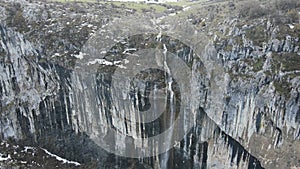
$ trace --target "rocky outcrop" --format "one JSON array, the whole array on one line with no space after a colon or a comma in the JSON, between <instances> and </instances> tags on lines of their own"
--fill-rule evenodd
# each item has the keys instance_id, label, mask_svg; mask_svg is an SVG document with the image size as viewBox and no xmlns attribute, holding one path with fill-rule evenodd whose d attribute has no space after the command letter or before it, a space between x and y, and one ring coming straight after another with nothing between
<instances>
[{"instance_id":1,"label":"rocky outcrop","mask_svg":"<svg viewBox=\"0 0 300 169\"><path fill-rule=\"evenodd\" d=\"M1 115L0 119L1 139L12 143L42 147L60 156L80 163L82 168L261 168L289 168L300 165L299 158L300 119L299 100L299 67L296 63L299 59L299 24L294 24L292 29L289 25L273 25L269 19L247 21L241 20L223 21L207 40L206 33L198 30L194 25L190 27L184 22L167 18L164 23L160 23L143 21L144 27L153 34L144 34L139 30L138 35L117 37L119 29L130 29L131 25L101 27L114 18L123 15L124 11L120 9L112 9L106 5L86 3L91 9L87 11L79 4L47 3L24 3L1 2L0 14L1 18L0 31L0 68ZM123 150L136 147L139 143L123 144L131 140L117 135L109 135L109 127L133 137L147 137L162 133L170 127L173 117L179 117L177 112L182 105L191 108L183 110L183 118L192 115L194 119L193 126L180 142L175 142L174 147L166 152L156 156L139 158L127 158L107 152L105 145L100 145L96 138L112 136L113 149ZM190 97L184 97L180 81L170 78L168 72L179 71L169 66L161 71L154 69L139 72L126 88L113 83L119 70L125 69L131 55L147 49L156 49L154 62L163 62L158 54L165 56L168 51L183 62L191 73L191 80L188 84ZM146 110L152 106L156 107L165 106L158 102L151 103L149 99L152 92L166 90L167 112L149 124L137 123L134 114L135 109ZM102 51L101 45L106 47L103 39L114 41L116 37L118 41L106 51ZM120 95L133 100L130 104L118 100ZM170 35L160 35L158 25ZM13 149L0 148L7 154L13 153ZM131 95L122 95L125 90L131 90ZM172 131L171 138L181 134ZM141 143L146 147L150 147L151 143ZM159 147L153 147L153 152L158 151ZM61 167L75 167L63 164ZM102 33L112 36L102 37ZM85 72L86 68L95 72ZM113 26L119 20L114 19ZM85 64L82 70L77 68ZM86 49L86 44L93 46ZM186 123L182 121L183 129ZM14 164L11 162L2 166ZM29 164L24 166L30 168Z\"/></svg>"},{"instance_id":2,"label":"rocky outcrop","mask_svg":"<svg viewBox=\"0 0 300 169\"><path fill-rule=\"evenodd\" d=\"M214 114L208 113L228 134L239 140L240 143L256 154L259 158L264 159L263 165L270 167L281 168L289 168L300 163L295 155L299 153L297 149L299 142L299 127L298 118L299 110L298 95L299 85L298 66L294 66L295 60L299 59L298 51L299 41L297 35L297 28L293 30L286 25L273 26L268 20L255 21L252 25L237 27L238 21L236 20L224 25L232 26L224 31L223 38L217 37L215 42L216 50L216 56L221 59L224 66L227 71L226 76L230 78L225 84L226 88L223 96L224 102L222 111L212 111ZM290 152L294 153L286 153L287 158L282 158L282 153L277 153L291 146ZM270 159L265 159L270 154ZM284 38L279 41L279 37ZM215 112L220 112L216 115Z\"/></svg>"}]
</instances>

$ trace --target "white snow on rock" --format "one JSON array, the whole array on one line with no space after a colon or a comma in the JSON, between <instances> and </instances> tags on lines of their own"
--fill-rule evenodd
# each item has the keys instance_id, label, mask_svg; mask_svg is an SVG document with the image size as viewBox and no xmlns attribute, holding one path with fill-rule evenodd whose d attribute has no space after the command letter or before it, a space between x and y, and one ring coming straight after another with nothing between
<instances>
[{"instance_id":1,"label":"white snow on rock","mask_svg":"<svg viewBox=\"0 0 300 169\"><path fill-rule=\"evenodd\" d=\"M294 29L295 26L291 24L288 24L288 25L290 29Z\"/></svg>"},{"instance_id":2,"label":"white snow on rock","mask_svg":"<svg viewBox=\"0 0 300 169\"><path fill-rule=\"evenodd\" d=\"M24 148L24 152L28 152L28 150L34 150L35 148L34 147L26 146Z\"/></svg>"},{"instance_id":3,"label":"white snow on rock","mask_svg":"<svg viewBox=\"0 0 300 169\"><path fill-rule=\"evenodd\" d=\"M77 55L72 55L75 57L79 59L83 59L86 54L81 52Z\"/></svg>"},{"instance_id":4,"label":"white snow on rock","mask_svg":"<svg viewBox=\"0 0 300 169\"><path fill-rule=\"evenodd\" d=\"M127 68L123 65L122 64L122 63L127 64L129 61L125 59L124 60L114 61L113 62L105 60L106 59L96 59L92 61L90 61L86 64L89 65L93 65L98 64L112 66L114 65L120 68L126 69Z\"/></svg>"},{"instance_id":5,"label":"white snow on rock","mask_svg":"<svg viewBox=\"0 0 300 169\"><path fill-rule=\"evenodd\" d=\"M114 64L119 64L123 61L114 61Z\"/></svg>"},{"instance_id":6,"label":"white snow on rock","mask_svg":"<svg viewBox=\"0 0 300 169\"><path fill-rule=\"evenodd\" d=\"M88 62L87 65L93 65L97 63L99 64L106 65L113 65L113 62L108 61L104 59L95 59L95 60Z\"/></svg>"},{"instance_id":7,"label":"white snow on rock","mask_svg":"<svg viewBox=\"0 0 300 169\"><path fill-rule=\"evenodd\" d=\"M55 53L52 57L52 58L60 56L60 54L59 53Z\"/></svg>"},{"instance_id":8,"label":"white snow on rock","mask_svg":"<svg viewBox=\"0 0 300 169\"><path fill-rule=\"evenodd\" d=\"M66 159L60 157L56 155L51 153L47 150L42 148L43 151L52 157L55 157L58 161L62 161L63 163L74 164L77 166L82 165L79 163L74 161L70 161Z\"/></svg>"},{"instance_id":9,"label":"white snow on rock","mask_svg":"<svg viewBox=\"0 0 300 169\"><path fill-rule=\"evenodd\" d=\"M115 65L118 67L123 69L127 69L128 68L122 65Z\"/></svg>"},{"instance_id":10,"label":"white snow on rock","mask_svg":"<svg viewBox=\"0 0 300 169\"><path fill-rule=\"evenodd\" d=\"M184 6L183 11L186 11L190 9L192 7L188 6L186 7L185 8Z\"/></svg>"},{"instance_id":11,"label":"white snow on rock","mask_svg":"<svg viewBox=\"0 0 300 169\"><path fill-rule=\"evenodd\" d=\"M136 51L138 49L134 48L128 48L124 50L123 53L124 54L131 51Z\"/></svg>"},{"instance_id":12,"label":"white snow on rock","mask_svg":"<svg viewBox=\"0 0 300 169\"><path fill-rule=\"evenodd\" d=\"M2 161L6 161L11 159L11 156L9 154L7 157L3 157L3 154L0 153L0 163Z\"/></svg>"}]
</instances>

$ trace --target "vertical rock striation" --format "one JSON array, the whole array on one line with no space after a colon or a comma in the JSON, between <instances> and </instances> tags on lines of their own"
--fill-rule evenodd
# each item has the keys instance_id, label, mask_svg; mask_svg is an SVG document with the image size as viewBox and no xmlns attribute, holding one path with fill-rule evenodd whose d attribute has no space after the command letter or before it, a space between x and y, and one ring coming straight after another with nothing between
<instances>
[{"instance_id":1,"label":"vertical rock striation","mask_svg":"<svg viewBox=\"0 0 300 169\"><path fill-rule=\"evenodd\" d=\"M90 55L79 52L93 31L109 21L106 17L92 26L84 21L80 21L75 12L74 19L78 27L66 26L74 23L64 23L62 4L51 3L46 6L34 2L36 9L25 1L19 8L27 11L17 15L12 4L7 2L7 7L0 7L1 22L0 27L0 101L1 105L0 122L1 140L14 140L18 143L39 146L68 159L83 163L81 167L92 168L212 168L290 168L299 165L300 112L299 105L299 66L292 65L299 60L299 37L291 33L281 38L284 27L274 25L268 20L254 21L249 25L238 26L239 20L225 21L223 25L222 34L217 30L211 41L201 43L204 47L193 49L167 36L157 34L126 37L109 51L104 57L89 63L89 67L96 67L94 73L77 71L76 66L76 59L83 60ZM113 85L113 76L117 68L124 68L126 60L125 54L149 48L144 44L151 44L165 56L169 50L185 63L191 71L190 94L188 105L179 105L185 101L179 99L182 94L179 82L169 77L168 71L173 71L169 67L162 71L151 69L139 72L129 84L122 84L133 93L128 96L120 86ZM183 117L194 116L193 127L180 142L176 142L174 147L166 152L157 156L141 158L126 158L109 153L94 140L100 136L111 141L112 149L121 151L132 148L136 145L151 146L152 142L138 142L136 138L156 135L167 129L177 116L176 112L180 106L193 107L183 111ZM136 109L147 110L152 106L158 109L165 106L168 111L152 123L140 123L141 119L134 114ZM160 102L149 101L150 96L158 100L159 92L165 93L167 106ZM11 25L18 15L24 24L29 23L33 28L16 25ZM129 135L132 139L108 133L112 129ZM98 14L89 13L85 16L91 20L99 18ZM169 134L170 138L180 134L175 131ZM158 55L154 61L164 64ZM157 152L160 147L156 146L150 151ZM255 39L250 35L254 32L261 32L256 35ZM33 24L36 20L47 25L38 24ZM63 20L55 20L61 16ZM51 7L57 7L58 12ZM72 41L73 37L79 41ZM105 6L102 11L108 10ZM8 15L9 11L15 14ZM128 102L119 100L128 99Z\"/></svg>"}]
</instances>

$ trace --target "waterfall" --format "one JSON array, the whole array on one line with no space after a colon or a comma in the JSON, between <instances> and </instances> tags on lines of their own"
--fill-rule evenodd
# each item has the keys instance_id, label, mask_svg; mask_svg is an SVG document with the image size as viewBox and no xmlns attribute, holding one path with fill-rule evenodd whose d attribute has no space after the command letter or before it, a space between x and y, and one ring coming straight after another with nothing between
<instances>
[{"instance_id":1,"label":"waterfall","mask_svg":"<svg viewBox=\"0 0 300 169\"><path fill-rule=\"evenodd\" d=\"M163 120L165 124L163 124L165 130L170 127L174 121L174 117L176 109L175 108L174 96L174 92L172 88L173 81L171 73L169 68L167 64L167 49L165 44L163 45L164 49L163 53L164 57L164 68L166 72L166 79L165 80L167 84L167 89L166 87L167 93L168 93L166 97L168 97L169 101L169 105L167 105L166 111L170 111L165 114L168 116L164 116L164 120ZM161 155L160 166L161 169L167 169L168 167L168 162L170 158L170 154L172 150L171 150L167 152L166 152ZM171 146L173 134L173 129L172 132L167 133L166 138L164 138L165 142L164 141L164 146L169 147ZM169 76L167 76L168 73ZM169 106L169 110L168 108Z\"/></svg>"}]
</instances>

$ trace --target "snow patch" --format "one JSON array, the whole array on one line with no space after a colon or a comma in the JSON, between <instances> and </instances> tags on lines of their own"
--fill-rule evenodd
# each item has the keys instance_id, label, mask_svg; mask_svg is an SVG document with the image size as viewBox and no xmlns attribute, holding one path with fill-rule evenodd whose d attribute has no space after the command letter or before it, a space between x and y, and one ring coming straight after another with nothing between
<instances>
[{"instance_id":1,"label":"snow patch","mask_svg":"<svg viewBox=\"0 0 300 169\"><path fill-rule=\"evenodd\" d=\"M60 56L60 54L59 53L55 53L52 57L52 58Z\"/></svg>"},{"instance_id":2,"label":"snow patch","mask_svg":"<svg viewBox=\"0 0 300 169\"><path fill-rule=\"evenodd\" d=\"M136 51L138 49L134 48L128 48L124 50L123 53L124 54L131 51Z\"/></svg>"},{"instance_id":3,"label":"snow patch","mask_svg":"<svg viewBox=\"0 0 300 169\"><path fill-rule=\"evenodd\" d=\"M81 52L80 51L78 55L72 55L75 57L79 59L83 59L86 54Z\"/></svg>"},{"instance_id":4,"label":"snow patch","mask_svg":"<svg viewBox=\"0 0 300 169\"><path fill-rule=\"evenodd\" d=\"M290 29L294 29L295 26L291 24L288 24L288 25Z\"/></svg>"},{"instance_id":5,"label":"snow patch","mask_svg":"<svg viewBox=\"0 0 300 169\"><path fill-rule=\"evenodd\" d=\"M89 65L93 65L97 63L99 64L106 65L113 65L113 62L108 61L104 59L96 59L93 61L91 61L86 64Z\"/></svg>"},{"instance_id":6,"label":"snow patch","mask_svg":"<svg viewBox=\"0 0 300 169\"><path fill-rule=\"evenodd\" d=\"M28 150L34 150L34 148L29 146L25 146L24 148L24 152L26 152L27 154Z\"/></svg>"},{"instance_id":7,"label":"snow patch","mask_svg":"<svg viewBox=\"0 0 300 169\"><path fill-rule=\"evenodd\" d=\"M114 64L119 64L123 61L114 61Z\"/></svg>"},{"instance_id":8,"label":"snow patch","mask_svg":"<svg viewBox=\"0 0 300 169\"><path fill-rule=\"evenodd\" d=\"M90 61L86 64L89 65L91 65L98 64L112 66L114 65L120 68L126 69L127 68L123 65L122 64L123 61L126 65L129 61L125 59L121 61L122 60L118 61L113 61L113 62L105 60L106 59L96 59L92 61Z\"/></svg>"},{"instance_id":9,"label":"snow patch","mask_svg":"<svg viewBox=\"0 0 300 169\"><path fill-rule=\"evenodd\" d=\"M123 69L127 69L128 68L122 65L115 65L118 67Z\"/></svg>"},{"instance_id":10,"label":"snow patch","mask_svg":"<svg viewBox=\"0 0 300 169\"><path fill-rule=\"evenodd\" d=\"M66 159L60 157L56 155L51 153L47 150L42 148L43 151L52 157L55 157L58 161L62 161L63 163L74 164L77 166L82 165L79 163L74 161L70 161Z\"/></svg>"},{"instance_id":11,"label":"snow patch","mask_svg":"<svg viewBox=\"0 0 300 169\"><path fill-rule=\"evenodd\" d=\"M11 155L10 157L9 153L7 157L3 157L4 155L0 153L0 163L2 161L6 161L11 159Z\"/></svg>"},{"instance_id":12,"label":"snow patch","mask_svg":"<svg viewBox=\"0 0 300 169\"><path fill-rule=\"evenodd\" d=\"M184 8L183 7L183 11L186 11L190 9L192 7L188 6Z\"/></svg>"}]
</instances>

